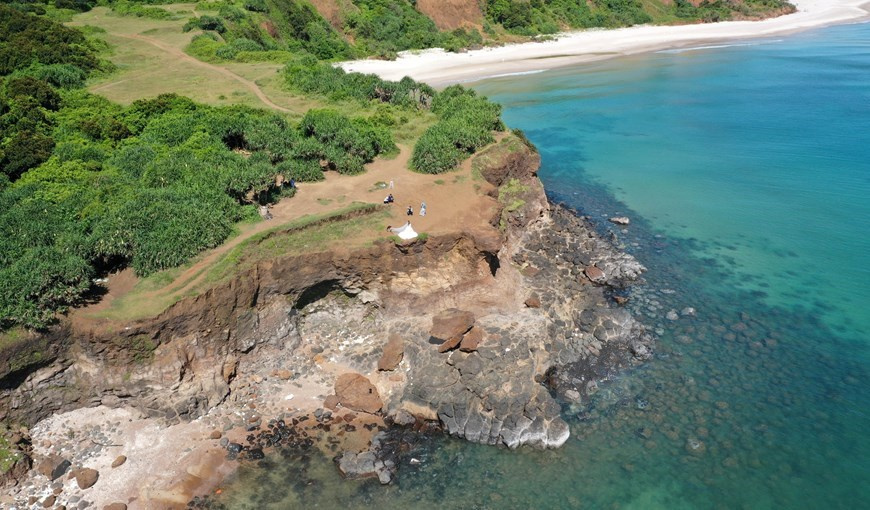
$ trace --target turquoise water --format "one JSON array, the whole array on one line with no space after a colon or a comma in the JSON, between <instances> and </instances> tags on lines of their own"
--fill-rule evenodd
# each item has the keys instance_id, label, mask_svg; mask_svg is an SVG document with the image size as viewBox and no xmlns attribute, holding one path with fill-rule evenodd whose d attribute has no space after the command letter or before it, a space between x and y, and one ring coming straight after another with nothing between
<instances>
[{"instance_id":1,"label":"turquoise water","mask_svg":"<svg viewBox=\"0 0 870 510\"><path fill-rule=\"evenodd\" d=\"M573 436L560 451L504 450L441 437L421 443L407 454L423 461L418 467L402 463L399 481L391 486L340 480L330 460L313 454L303 460L274 455L261 467L243 468L220 500L229 508L669 508L858 508L870 506L870 395L868 391L870 308L870 24L829 28L747 46L650 54L545 73L494 80L476 86L504 105L507 124L523 129L542 152L541 177L553 197L599 220L602 231L615 230L621 242L648 267L647 284L634 292L630 306L661 336L655 360L606 384L587 405L563 407ZM661 317L666 310L696 307L697 315L672 322ZM607 223L605 217L625 213L633 222L624 232Z\"/></svg>"}]
</instances>

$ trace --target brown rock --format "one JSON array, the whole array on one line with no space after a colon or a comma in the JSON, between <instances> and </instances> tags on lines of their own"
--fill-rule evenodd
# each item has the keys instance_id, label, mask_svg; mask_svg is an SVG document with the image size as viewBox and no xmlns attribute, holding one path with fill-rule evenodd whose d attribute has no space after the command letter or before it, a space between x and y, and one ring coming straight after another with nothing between
<instances>
[{"instance_id":1,"label":"brown rock","mask_svg":"<svg viewBox=\"0 0 870 510\"><path fill-rule=\"evenodd\" d=\"M87 489L93 486L97 481L99 477L98 471L90 468L83 468L74 472L75 479L80 489Z\"/></svg>"},{"instance_id":2,"label":"brown rock","mask_svg":"<svg viewBox=\"0 0 870 510\"><path fill-rule=\"evenodd\" d=\"M56 496L55 495L51 495L42 501L41 506L44 508L50 508L55 505L56 500Z\"/></svg>"},{"instance_id":3,"label":"brown rock","mask_svg":"<svg viewBox=\"0 0 870 510\"><path fill-rule=\"evenodd\" d=\"M222 366L221 371L222 377L227 384L235 377L237 370L239 361L233 356L228 356L224 362Z\"/></svg>"},{"instance_id":4,"label":"brown rock","mask_svg":"<svg viewBox=\"0 0 870 510\"><path fill-rule=\"evenodd\" d=\"M463 336L459 349L464 352L472 352L477 350L479 346L483 341L483 330L479 327L474 327Z\"/></svg>"},{"instance_id":5,"label":"brown rock","mask_svg":"<svg viewBox=\"0 0 870 510\"><path fill-rule=\"evenodd\" d=\"M221 431L217 430L214 430L210 433L209 438L215 440L219 439L223 436L222 435Z\"/></svg>"},{"instance_id":6,"label":"brown rock","mask_svg":"<svg viewBox=\"0 0 870 510\"><path fill-rule=\"evenodd\" d=\"M379 411L383 405L376 387L365 377L359 374L351 373L347 373L338 377L335 384L335 391L339 401L342 406L353 410L373 414Z\"/></svg>"},{"instance_id":7,"label":"brown rock","mask_svg":"<svg viewBox=\"0 0 870 510\"><path fill-rule=\"evenodd\" d=\"M537 294L532 294L525 302L525 306L529 308L539 308L541 307L541 303L540 299Z\"/></svg>"},{"instance_id":8,"label":"brown rock","mask_svg":"<svg viewBox=\"0 0 870 510\"><path fill-rule=\"evenodd\" d=\"M616 295L612 297L616 303L621 306L626 304L629 300L629 298L625 296L620 296Z\"/></svg>"},{"instance_id":9,"label":"brown rock","mask_svg":"<svg viewBox=\"0 0 870 510\"><path fill-rule=\"evenodd\" d=\"M454 309L448 309L439 313L433 317L433 325L430 331L430 335L434 338L446 343L458 338L457 343L461 340L462 335L471 329L475 320L474 316L471 312Z\"/></svg>"},{"instance_id":10,"label":"brown rock","mask_svg":"<svg viewBox=\"0 0 870 510\"><path fill-rule=\"evenodd\" d=\"M323 406L328 409L332 410L336 410L340 401L337 395L329 395L324 399Z\"/></svg>"},{"instance_id":11,"label":"brown rock","mask_svg":"<svg viewBox=\"0 0 870 510\"><path fill-rule=\"evenodd\" d=\"M378 362L378 370L383 371L390 371L395 369L402 360L404 352L404 343L401 337L394 333L390 335L388 341L384 346L382 355Z\"/></svg>"},{"instance_id":12,"label":"brown rock","mask_svg":"<svg viewBox=\"0 0 870 510\"><path fill-rule=\"evenodd\" d=\"M112 468L116 468L122 465L126 462L127 458L127 457L123 455L119 455L112 463L111 466Z\"/></svg>"},{"instance_id":13,"label":"brown rock","mask_svg":"<svg viewBox=\"0 0 870 510\"><path fill-rule=\"evenodd\" d=\"M443 353L456 348L461 342L463 337L461 335L449 339L440 345L438 347L438 352Z\"/></svg>"},{"instance_id":14,"label":"brown rock","mask_svg":"<svg viewBox=\"0 0 870 510\"><path fill-rule=\"evenodd\" d=\"M288 380L293 377L293 373L286 369L279 369L272 372L272 376L282 380Z\"/></svg>"},{"instance_id":15,"label":"brown rock","mask_svg":"<svg viewBox=\"0 0 870 510\"><path fill-rule=\"evenodd\" d=\"M532 266L527 266L521 270L521 272L524 276L529 277L533 277L540 273L540 269L536 267Z\"/></svg>"},{"instance_id":16,"label":"brown rock","mask_svg":"<svg viewBox=\"0 0 870 510\"><path fill-rule=\"evenodd\" d=\"M587 266L584 270L585 274L590 281L597 283L602 283L605 279L605 275L603 271L599 268L595 266Z\"/></svg>"},{"instance_id":17,"label":"brown rock","mask_svg":"<svg viewBox=\"0 0 870 510\"><path fill-rule=\"evenodd\" d=\"M57 455L50 455L42 460L37 467L38 472L49 478L50 480L54 480L62 476L68 470L71 465L69 461Z\"/></svg>"},{"instance_id":18,"label":"brown rock","mask_svg":"<svg viewBox=\"0 0 870 510\"><path fill-rule=\"evenodd\" d=\"M117 502L105 506L102 510L127 510L127 505L123 503Z\"/></svg>"}]
</instances>

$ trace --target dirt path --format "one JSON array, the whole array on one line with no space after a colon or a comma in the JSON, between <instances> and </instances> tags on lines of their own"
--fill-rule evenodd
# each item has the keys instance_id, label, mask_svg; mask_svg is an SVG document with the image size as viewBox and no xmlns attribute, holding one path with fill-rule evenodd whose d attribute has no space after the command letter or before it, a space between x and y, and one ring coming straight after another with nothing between
<instances>
[{"instance_id":1,"label":"dirt path","mask_svg":"<svg viewBox=\"0 0 870 510\"><path fill-rule=\"evenodd\" d=\"M293 113L291 110L278 105L269 99L263 92L257 84L240 76L225 68L201 61L185 53L181 50L153 38L139 34L110 33L109 35L122 38L136 40L147 43L166 52L176 58L192 64L221 74L240 83L250 90L261 102L270 108L286 113ZM100 86L100 88L108 86L108 84Z\"/></svg>"}]
</instances>

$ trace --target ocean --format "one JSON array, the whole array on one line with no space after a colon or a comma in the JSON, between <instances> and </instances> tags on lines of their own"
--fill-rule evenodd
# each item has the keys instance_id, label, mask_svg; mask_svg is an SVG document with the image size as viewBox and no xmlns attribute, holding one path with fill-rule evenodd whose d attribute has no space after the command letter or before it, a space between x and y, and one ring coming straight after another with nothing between
<instances>
[{"instance_id":1,"label":"ocean","mask_svg":"<svg viewBox=\"0 0 870 510\"><path fill-rule=\"evenodd\" d=\"M591 217L603 232L613 231L622 245L648 267L645 284L634 289L629 306L659 337L655 359L604 384L588 404L563 406L572 436L561 450L507 450L437 437L408 453L422 463L401 466L397 483L383 488L375 481L342 481L330 458L271 456L265 468L242 468L219 500L230 508L570 508L671 509L694 508L811 509L856 508L870 506L870 354L870 23L831 27L779 38L651 53L529 75L497 78L473 86L503 105L506 124L523 130L542 152L540 176L553 199ZM606 221L617 214L632 218L624 229ZM689 307L696 310L671 321L666 314Z\"/></svg>"}]
</instances>

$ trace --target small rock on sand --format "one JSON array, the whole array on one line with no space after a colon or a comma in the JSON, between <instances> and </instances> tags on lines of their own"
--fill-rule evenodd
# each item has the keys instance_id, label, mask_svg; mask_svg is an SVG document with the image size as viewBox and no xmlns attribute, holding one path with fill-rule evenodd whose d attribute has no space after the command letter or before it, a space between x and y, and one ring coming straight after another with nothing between
<instances>
[{"instance_id":1,"label":"small rock on sand","mask_svg":"<svg viewBox=\"0 0 870 510\"><path fill-rule=\"evenodd\" d=\"M87 489L93 486L97 481L99 477L99 473L97 470L89 468L83 468L75 471L74 475L79 488L83 489Z\"/></svg>"},{"instance_id":2,"label":"small rock on sand","mask_svg":"<svg viewBox=\"0 0 870 510\"><path fill-rule=\"evenodd\" d=\"M472 352L477 350L479 346L483 341L483 330L479 327L474 327L464 335L461 341L459 349L464 352Z\"/></svg>"},{"instance_id":3,"label":"small rock on sand","mask_svg":"<svg viewBox=\"0 0 870 510\"><path fill-rule=\"evenodd\" d=\"M127 505L123 503L118 502L107 505L102 509L105 510L125 510L127 509Z\"/></svg>"},{"instance_id":4,"label":"small rock on sand","mask_svg":"<svg viewBox=\"0 0 870 510\"><path fill-rule=\"evenodd\" d=\"M376 387L365 377L359 374L350 373L340 375L335 383L335 393L342 406L357 411L373 414L377 412L382 408L383 404Z\"/></svg>"},{"instance_id":5,"label":"small rock on sand","mask_svg":"<svg viewBox=\"0 0 870 510\"><path fill-rule=\"evenodd\" d=\"M127 458L127 457L123 455L119 455L112 463L111 466L112 468L116 468L122 465L126 462Z\"/></svg>"},{"instance_id":6,"label":"small rock on sand","mask_svg":"<svg viewBox=\"0 0 870 510\"><path fill-rule=\"evenodd\" d=\"M401 337L394 333L389 336L388 342L384 346L382 355L378 362L378 371L392 371L397 367L403 358L404 350L404 343Z\"/></svg>"},{"instance_id":7,"label":"small rock on sand","mask_svg":"<svg viewBox=\"0 0 870 510\"><path fill-rule=\"evenodd\" d=\"M595 266L587 266L584 270L585 274L589 280L595 283L603 283L606 279L603 271L599 268Z\"/></svg>"}]
</instances>

